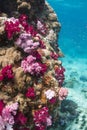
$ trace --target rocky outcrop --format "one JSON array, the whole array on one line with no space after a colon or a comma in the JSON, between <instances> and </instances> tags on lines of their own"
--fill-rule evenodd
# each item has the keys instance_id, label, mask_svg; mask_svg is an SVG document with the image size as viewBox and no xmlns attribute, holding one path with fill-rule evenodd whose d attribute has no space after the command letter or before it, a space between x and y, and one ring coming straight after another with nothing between
<instances>
[{"instance_id":1,"label":"rocky outcrop","mask_svg":"<svg viewBox=\"0 0 87 130\"><path fill-rule=\"evenodd\" d=\"M60 30L60 24L57 19L57 17L55 13L48 3L43 0L15 0L9 1L11 0L1 1L0 8L0 12L1 10L0 17L0 102L1 108L0 112L3 116L0 116L2 123L0 126L2 130L11 128L13 130L25 130L23 129L30 130L44 130L48 127L51 126L54 121L58 119L58 109L61 102L67 95L67 89L63 88L64 74L65 69L63 67L61 62L58 58L63 55L59 48L57 43L58 37L58 33ZM4 116L7 114L8 109L8 118ZM56 111L53 115L53 110Z\"/></svg>"},{"instance_id":2,"label":"rocky outcrop","mask_svg":"<svg viewBox=\"0 0 87 130\"><path fill-rule=\"evenodd\" d=\"M32 0L11 0L13 1L8 0L4 1L0 0L0 4L1 2L0 7L1 12L3 12L7 14L7 15L11 17L11 16L16 15L14 16L21 14L23 14L27 13L25 14L30 15L31 18L33 14L34 16L34 13L38 13L39 11L40 9L40 11L43 10L44 6L45 0L36 0L38 1Z\"/></svg>"}]
</instances>

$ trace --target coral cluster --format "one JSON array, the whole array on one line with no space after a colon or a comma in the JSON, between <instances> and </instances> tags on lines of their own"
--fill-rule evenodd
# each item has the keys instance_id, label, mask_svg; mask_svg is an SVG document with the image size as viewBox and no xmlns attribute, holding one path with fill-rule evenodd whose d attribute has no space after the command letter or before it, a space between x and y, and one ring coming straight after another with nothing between
<instances>
[{"instance_id":1,"label":"coral cluster","mask_svg":"<svg viewBox=\"0 0 87 130\"><path fill-rule=\"evenodd\" d=\"M17 112L18 107L18 103L17 102L12 104L6 105L5 107L5 103L4 105L3 101L0 101L0 129L3 130L6 128L7 130L11 130L15 122L14 120L16 119L14 119Z\"/></svg>"},{"instance_id":2,"label":"coral cluster","mask_svg":"<svg viewBox=\"0 0 87 130\"><path fill-rule=\"evenodd\" d=\"M41 130L45 130L47 126L51 126L52 124L52 118L49 114L48 112L48 108L47 107L43 107L43 108L35 112L34 116L34 120L36 128L36 130L39 130L37 129ZM44 125L45 124L47 125Z\"/></svg>"},{"instance_id":3,"label":"coral cluster","mask_svg":"<svg viewBox=\"0 0 87 130\"><path fill-rule=\"evenodd\" d=\"M2 6L0 8L1 11L0 16L0 130L44 130L48 127L51 126L54 121L58 118L58 114L53 115L53 111L60 106L61 101L65 99L68 93L67 89L63 87L64 75L64 69L61 62L58 58L62 56L61 52L57 45L57 34L61 25L57 21L56 16L54 12L47 3L43 0L22 0L24 1L16 0L7 0L2 2ZM10 13L12 6L14 12ZM6 1L11 7L6 6ZM42 16L39 12L40 8L41 10Z\"/></svg>"}]
</instances>

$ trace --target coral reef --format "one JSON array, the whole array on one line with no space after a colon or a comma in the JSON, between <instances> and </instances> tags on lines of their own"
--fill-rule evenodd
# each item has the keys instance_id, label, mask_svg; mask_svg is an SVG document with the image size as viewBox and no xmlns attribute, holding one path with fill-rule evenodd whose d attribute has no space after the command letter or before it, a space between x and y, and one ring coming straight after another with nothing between
<instances>
[{"instance_id":1,"label":"coral reef","mask_svg":"<svg viewBox=\"0 0 87 130\"><path fill-rule=\"evenodd\" d=\"M43 0L8 0L2 1L0 0L0 57L0 130L44 130L48 127L52 125L53 122L58 119L58 111L55 110L61 105L61 100L65 99L68 93L67 89L63 88L64 74L65 69L63 68L62 63L58 58L63 55L57 44L58 34L60 28L60 24L57 19L57 17L55 13L48 3Z\"/></svg>"},{"instance_id":2,"label":"coral reef","mask_svg":"<svg viewBox=\"0 0 87 130\"><path fill-rule=\"evenodd\" d=\"M3 3L1 4L0 5L0 11L5 13L10 16L22 14L26 14L26 13L30 15L31 18L33 14L34 16L34 13L38 13L40 11L38 10L43 10L44 6L45 0L36 0L38 1L32 0L12 0L10 3L10 0L8 0L4 1L0 0L0 3Z\"/></svg>"}]
</instances>

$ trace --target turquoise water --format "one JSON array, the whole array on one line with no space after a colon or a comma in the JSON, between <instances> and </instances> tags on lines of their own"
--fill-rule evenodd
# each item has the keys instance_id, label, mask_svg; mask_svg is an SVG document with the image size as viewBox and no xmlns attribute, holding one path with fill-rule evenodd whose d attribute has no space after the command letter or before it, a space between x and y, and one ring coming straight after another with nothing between
<instances>
[{"instance_id":1,"label":"turquoise water","mask_svg":"<svg viewBox=\"0 0 87 130\"><path fill-rule=\"evenodd\" d=\"M87 51L87 0L48 0L48 1L52 6L55 10L55 11L58 15L58 18L62 25L61 31L60 33L59 42L60 46L64 53L69 55L72 56L84 58L87 58L87 53L86 55ZM68 50L66 52L66 49L70 49Z\"/></svg>"},{"instance_id":2,"label":"turquoise water","mask_svg":"<svg viewBox=\"0 0 87 130\"><path fill-rule=\"evenodd\" d=\"M64 86L68 88L69 93L67 98L63 106L67 104L66 102L72 106L68 110L64 109L63 112L66 116L61 118L63 123L58 123L60 124L60 128L58 127L54 129L57 130L87 130L87 0L47 0L54 9L58 16L58 20L59 20L62 26L59 36L59 45L65 56L63 59L61 59L66 70L65 75L65 79ZM72 113L73 110L73 115ZM77 108L76 106L77 104ZM70 110L71 108L71 112ZM74 118L73 116L74 114Z\"/></svg>"}]
</instances>

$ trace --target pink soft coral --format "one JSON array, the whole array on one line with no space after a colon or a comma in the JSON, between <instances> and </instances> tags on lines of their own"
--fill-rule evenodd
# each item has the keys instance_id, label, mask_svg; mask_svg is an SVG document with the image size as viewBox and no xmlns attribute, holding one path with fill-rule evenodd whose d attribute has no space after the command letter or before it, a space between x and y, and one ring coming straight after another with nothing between
<instances>
[{"instance_id":1,"label":"pink soft coral","mask_svg":"<svg viewBox=\"0 0 87 130\"><path fill-rule=\"evenodd\" d=\"M48 108L47 107L43 107L43 108L39 110L34 113L34 120L36 128L36 130L45 130L47 126L51 126L52 124L52 118L49 114L48 112Z\"/></svg>"},{"instance_id":2,"label":"pink soft coral","mask_svg":"<svg viewBox=\"0 0 87 130\"><path fill-rule=\"evenodd\" d=\"M52 104L56 103L56 99L57 101L56 97L54 97L48 101Z\"/></svg>"},{"instance_id":3,"label":"pink soft coral","mask_svg":"<svg viewBox=\"0 0 87 130\"><path fill-rule=\"evenodd\" d=\"M0 130L5 130L5 123L2 117L0 115Z\"/></svg>"},{"instance_id":4,"label":"pink soft coral","mask_svg":"<svg viewBox=\"0 0 87 130\"><path fill-rule=\"evenodd\" d=\"M37 61L41 61L42 57L41 59L41 56L38 51L34 51L30 54L34 57L36 57Z\"/></svg>"},{"instance_id":5,"label":"pink soft coral","mask_svg":"<svg viewBox=\"0 0 87 130\"><path fill-rule=\"evenodd\" d=\"M29 87L26 94L26 97L33 99L34 99L36 95L35 94L34 88L33 87Z\"/></svg>"},{"instance_id":6,"label":"pink soft coral","mask_svg":"<svg viewBox=\"0 0 87 130\"><path fill-rule=\"evenodd\" d=\"M65 88L61 87L59 91L59 100L63 100L67 97L68 93L68 90Z\"/></svg>"},{"instance_id":7,"label":"pink soft coral","mask_svg":"<svg viewBox=\"0 0 87 130\"><path fill-rule=\"evenodd\" d=\"M53 58L55 60L57 60L59 56L59 55L53 52L52 51L50 55L52 59Z\"/></svg>"},{"instance_id":8,"label":"pink soft coral","mask_svg":"<svg viewBox=\"0 0 87 130\"><path fill-rule=\"evenodd\" d=\"M1 72L4 78L12 79L14 77L12 69L12 65L8 65L4 67Z\"/></svg>"},{"instance_id":9,"label":"pink soft coral","mask_svg":"<svg viewBox=\"0 0 87 130\"><path fill-rule=\"evenodd\" d=\"M11 125L15 124L14 123L14 115L16 115L16 112L18 108L18 103L14 103L10 105L8 105L4 108L2 112L2 116L5 121L6 122L10 124Z\"/></svg>"},{"instance_id":10,"label":"pink soft coral","mask_svg":"<svg viewBox=\"0 0 87 130\"><path fill-rule=\"evenodd\" d=\"M4 130L6 127L6 130L10 130L9 129L13 130L13 126L15 122L14 119L15 114L16 115L18 107L18 103L13 103L13 104L5 106L2 111L2 113L0 117L0 130Z\"/></svg>"},{"instance_id":11,"label":"pink soft coral","mask_svg":"<svg viewBox=\"0 0 87 130\"><path fill-rule=\"evenodd\" d=\"M21 14L23 15L20 15L19 20L20 24L24 27L25 31L28 26L28 21L27 23L28 18L25 14Z\"/></svg>"},{"instance_id":12,"label":"pink soft coral","mask_svg":"<svg viewBox=\"0 0 87 130\"><path fill-rule=\"evenodd\" d=\"M37 29L40 33L45 34L46 34L47 29L45 24L44 24L39 20L37 20Z\"/></svg>"},{"instance_id":13,"label":"pink soft coral","mask_svg":"<svg viewBox=\"0 0 87 130\"><path fill-rule=\"evenodd\" d=\"M4 79L3 75L2 75L0 71L0 81L3 81Z\"/></svg>"},{"instance_id":14,"label":"pink soft coral","mask_svg":"<svg viewBox=\"0 0 87 130\"><path fill-rule=\"evenodd\" d=\"M34 57L31 55L28 56L28 57L21 62L21 67L23 68L24 72L28 72L32 75L35 75L33 74L38 75L42 75L46 72L47 68L47 66L46 65L36 61L36 57Z\"/></svg>"},{"instance_id":15,"label":"pink soft coral","mask_svg":"<svg viewBox=\"0 0 87 130\"><path fill-rule=\"evenodd\" d=\"M22 112L18 112L16 116L15 117L16 123L20 125L25 125L27 121L27 117L25 117L25 116Z\"/></svg>"},{"instance_id":16,"label":"pink soft coral","mask_svg":"<svg viewBox=\"0 0 87 130\"><path fill-rule=\"evenodd\" d=\"M22 14L19 18L20 19L13 18L15 17L9 18L5 21L5 30L7 34L8 39L9 39L13 38L14 34L18 33L23 32L23 31L28 33L32 35L32 36L36 36L37 33L34 27L32 26L34 25L29 25L27 19L28 21L28 17L26 15Z\"/></svg>"},{"instance_id":17,"label":"pink soft coral","mask_svg":"<svg viewBox=\"0 0 87 130\"><path fill-rule=\"evenodd\" d=\"M13 79L14 77L14 75L12 69L12 65L8 65L4 67L3 67L0 73L0 81Z\"/></svg>"},{"instance_id":18,"label":"pink soft coral","mask_svg":"<svg viewBox=\"0 0 87 130\"><path fill-rule=\"evenodd\" d=\"M25 14L21 14L23 15L20 15L19 19L20 23L23 27L24 29L27 33L33 35L31 36L36 36L37 33L33 25L29 25L28 22L28 18Z\"/></svg>"},{"instance_id":19,"label":"pink soft coral","mask_svg":"<svg viewBox=\"0 0 87 130\"><path fill-rule=\"evenodd\" d=\"M10 18L5 22L5 30L7 34L8 39L11 39L15 33L20 32L20 29L19 24L20 24L19 20L14 18L14 17Z\"/></svg>"},{"instance_id":20,"label":"pink soft coral","mask_svg":"<svg viewBox=\"0 0 87 130\"><path fill-rule=\"evenodd\" d=\"M60 86L63 84L64 78L64 74L65 70L62 66L60 67L55 69L55 76L58 81Z\"/></svg>"},{"instance_id":21,"label":"pink soft coral","mask_svg":"<svg viewBox=\"0 0 87 130\"><path fill-rule=\"evenodd\" d=\"M3 101L1 99L0 102L0 116L2 113L2 111L5 105Z\"/></svg>"}]
</instances>

